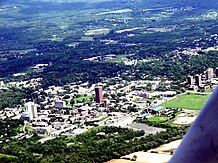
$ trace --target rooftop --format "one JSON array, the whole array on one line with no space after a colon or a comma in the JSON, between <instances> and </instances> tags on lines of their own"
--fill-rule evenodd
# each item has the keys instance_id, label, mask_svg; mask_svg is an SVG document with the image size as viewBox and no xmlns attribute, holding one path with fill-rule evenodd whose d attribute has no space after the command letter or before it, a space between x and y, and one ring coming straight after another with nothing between
<instances>
[{"instance_id":1,"label":"rooftop","mask_svg":"<svg viewBox=\"0 0 218 163\"><path fill-rule=\"evenodd\" d=\"M158 106L151 109L155 111L159 111L165 108L162 106Z\"/></svg>"}]
</instances>

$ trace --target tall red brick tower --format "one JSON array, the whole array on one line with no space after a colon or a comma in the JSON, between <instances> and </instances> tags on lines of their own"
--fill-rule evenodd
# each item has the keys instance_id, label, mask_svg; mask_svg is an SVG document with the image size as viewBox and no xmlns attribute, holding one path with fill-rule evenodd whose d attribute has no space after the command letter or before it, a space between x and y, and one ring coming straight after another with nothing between
<instances>
[{"instance_id":1,"label":"tall red brick tower","mask_svg":"<svg viewBox=\"0 0 218 163\"><path fill-rule=\"evenodd\" d=\"M96 87L95 90L95 101L96 103L100 103L104 100L103 99L102 87Z\"/></svg>"}]
</instances>

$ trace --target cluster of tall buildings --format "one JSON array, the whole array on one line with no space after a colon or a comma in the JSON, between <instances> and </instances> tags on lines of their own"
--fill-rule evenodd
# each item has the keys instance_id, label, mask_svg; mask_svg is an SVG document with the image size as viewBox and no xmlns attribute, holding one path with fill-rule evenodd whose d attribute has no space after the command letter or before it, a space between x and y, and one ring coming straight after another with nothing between
<instances>
[{"instance_id":1,"label":"cluster of tall buildings","mask_svg":"<svg viewBox=\"0 0 218 163\"><path fill-rule=\"evenodd\" d=\"M218 66L215 70L215 75L214 72L213 68L209 68L205 71L204 75L200 75L198 74L194 76L190 76L190 75L187 77L188 85L196 85L200 87L201 85L202 87L202 80L203 80L207 81L212 79L214 77L218 77Z\"/></svg>"},{"instance_id":2,"label":"cluster of tall buildings","mask_svg":"<svg viewBox=\"0 0 218 163\"><path fill-rule=\"evenodd\" d=\"M38 117L37 108L37 104L36 104L33 102L27 102L25 105L26 109L25 112L22 113L22 120L25 121L30 121ZM106 106L106 101L104 101L103 96L102 87L98 86L95 89L95 102L100 105L101 104L103 104L103 106ZM64 103L66 102L61 100L57 99L54 102L54 104L55 108L59 109L63 109L64 108L66 104Z\"/></svg>"},{"instance_id":3,"label":"cluster of tall buildings","mask_svg":"<svg viewBox=\"0 0 218 163\"><path fill-rule=\"evenodd\" d=\"M202 83L201 76L197 74L197 76L196 74L193 78L193 76L188 76L187 78L189 86L190 85L195 85L196 83L197 86L201 86Z\"/></svg>"}]
</instances>

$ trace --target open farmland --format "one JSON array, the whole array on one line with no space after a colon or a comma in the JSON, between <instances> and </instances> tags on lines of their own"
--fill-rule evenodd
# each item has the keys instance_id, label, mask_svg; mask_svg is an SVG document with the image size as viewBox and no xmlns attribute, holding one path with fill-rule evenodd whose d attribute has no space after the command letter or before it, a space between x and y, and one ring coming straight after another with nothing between
<instances>
[{"instance_id":1,"label":"open farmland","mask_svg":"<svg viewBox=\"0 0 218 163\"><path fill-rule=\"evenodd\" d=\"M209 97L209 95L196 94L192 93L187 93L189 94L186 94L179 96L176 98L163 104L164 107L169 108L178 108L185 109L196 110L200 110L202 108Z\"/></svg>"}]
</instances>

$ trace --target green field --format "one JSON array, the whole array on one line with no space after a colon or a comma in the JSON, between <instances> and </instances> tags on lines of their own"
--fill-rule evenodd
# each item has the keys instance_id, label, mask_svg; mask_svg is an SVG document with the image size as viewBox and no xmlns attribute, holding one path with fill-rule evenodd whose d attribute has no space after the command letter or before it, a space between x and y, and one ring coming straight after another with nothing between
<instances>
[{"instance_id":1,"label":"green field","mask_svg":"<svg viewBox=\"0 0 218 163\"><path fill-rule=\"evenodd\" d=\"M77 98L75 98L75 100L76 102L81 103L84 101L92 101L93 97L91 96L81 96Z\"/></svg>"},{"instance_id":2,"label":"green field","mask_svg":"<svg viewBox=\"0 0 218 163\"><path fill-rule=\"evenodd\" d=\"M156 116L152 117L148 119L150 122L154 122L161 123L165 122L169 119L167 117L163 117Z\"/></svg>"},{"instance_id":3,"label":"green field","mask_svg":"<svg viewBox=\"0 0 218 163\"><path fill-rule=\"evenodd\" d=\"M204 95L191 93L187 93L189 94L186 94L179 96L176 98L163 104L164 107L169 108L178 108L185 109L196 110L200 110L202 108L209 97L209 95Z\"/></svg>"}]
</instances>

